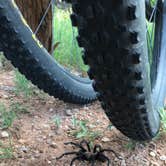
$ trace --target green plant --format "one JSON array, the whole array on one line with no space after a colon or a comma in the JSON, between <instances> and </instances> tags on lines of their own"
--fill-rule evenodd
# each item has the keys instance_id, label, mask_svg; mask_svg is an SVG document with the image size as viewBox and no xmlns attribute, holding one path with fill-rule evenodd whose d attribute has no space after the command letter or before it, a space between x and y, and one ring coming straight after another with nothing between
<instances>
[{"instance_id":1,"label":"green plant","mask_svg":"<svg viewBox=\"0 0 166 166\"><path fill-rule=\"evenodd\" d=\"M82 49L80 48L79 47L76 40L76 36L78 35L77 29L72 27L71 21L70 18L70 13L69 11L65 11L57 8L56 7L55 12L53 24L53 32L54 36L53 39L56 46L55 50L54 51L54 56L56 60L65 66L72 69L78 69L82 71L87 71L87 68L83 63L81 55L82 53Z\"/></svg>"},{"instance_id":2,"label":"green plant","mask_svg":"<svg viewBox=\"0 0 166 166\"><path fill-rule=\"evenodd\" d=\"M24 113L29 113L29 112L26 107L21 104L22 103L16 102L14 102L10 104L9 108L7 108L4 106L5 105L0 103L0 124L1 128L6 129L4 128L8 128L12 126L14 120L16 119L17 115L19 115L21 113L26 114Z\"/></svg>"},{"instance_id":3,"label":"green plant","mask_svg":"<svg viewBox=\"0 0 166 166\"><path fill-rule=\"evenodd\" d=\"M164 109L160 109L160 114L162 126L163 131L166 131L166 111Z\"/></svg>"},{"instance_id":4,"label":"green plant","mask_svg":"<svg viewBox=\"0 0 166 166\"><path fill-rule=\"evenodd\" d=\"M59 127L60 129L61 121L61 117L59 116L55 116L53 119L53 121L58 129Z\"/></svg>"},{"instance_id":5,"label":"green plant","mask_svg":"<svg viewBox=\"0 0 166 166\"><path fill-rule=\"evenodd\" d=\"M73 116L72 117L71 121L74 128L76 128L79 123L79 121L75 118L77 117Z\"/></svg>"},{"instance_id":6,"label":"green plant","mask_svg":"<svg viewBox=\"0 0 166 166\"><path fill-rule=\"evenodd\" d=\"M4 128L8 128L12 126L14 119L15 121L16 115L14 111L8 111L4 105L2 104L0 104L0 108L1 120L1 124L0 122L1 128L6 129Z\"/></svg>"},{"instance_id":7,"label":"green plant","mask_svg":"<svg viewBox=\"0 0 166 166\"><path fill-rule=\"evenodd\" d=\"M9 142L9 145L4 145L1 141L0 144L0 159L8 159L13 158L13 148L11 143L11 139Z\"/></svg>"},{"instance_id":8,"label":"green plant","mask_svg":"<svg viewBox=\"0 0 166 166\"><path fill-rule=\"evenodd\" d=\"M33 87L31 83L21 74L16 70L15 73L15 82L16 88L15 92L18 96L20 93L23 93L24 96L27 97L31 96L33 93L34 88Z\"/></svg>"},{"instance_id":9,"label":"green plant","mask_svg":"<svg viewBox=\"0 0 166 166\"><path fill-rule=\"evenodd\" d=\"M151 7L152 6L154 6L156 2L156 0L150 0Z\"/></svg>"},{"instance_id":10,"label":"green plant","mask_svg":"<svg viewBox=\"0 0 166 166\"><path fill-rule=\"evenodd\" d=\"M130 140L129 141L127 144L124 144L124 148L125 148L131 151L135 149L136 145L136 141Z\"/></svg>"},{"instance_id":11,"label":"green plant","mask_svg":"<svg viewBox=\"0 0 166 166\"><path fill-rule=\"evenodd\" d=\"M78 129L72 134L78 139L87 139L91 142L92 142L102 134L98 131L94 131L96 132L90 130L87 126L87 122L85 121L79 121Z\"/></svg>"},{"instance_id":12,"label":"green plant","mask_svg":"<svg viewBox=\"0 0 166 166\"><path fill-rule=\"evenodd\" d=\"M14 102L10 104L10 109L9 107L10 111L17 113L15 114L21 114L19 113L23 114L30 113L26 107L20 103L18 102Z\"/></svg>"}]
</instances>

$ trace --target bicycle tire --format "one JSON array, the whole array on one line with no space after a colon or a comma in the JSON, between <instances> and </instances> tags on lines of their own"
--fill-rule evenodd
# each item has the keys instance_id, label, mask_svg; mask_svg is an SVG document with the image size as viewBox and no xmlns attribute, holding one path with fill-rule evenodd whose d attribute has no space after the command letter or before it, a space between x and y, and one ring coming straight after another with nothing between
<instances>
[{"instance_id":1,"label":"bicycle tire","mask_svg":"<svg viewBox=\"0 0 166 166\"><path fill-rule=\"evenodd\" d=\"M74 26L77 26L79 30L78 40L80 47L85 48L85 53L83 58L85 63L89 65L90 69L88 73L91 79L94 79L93 85L95 90L98 92L98 97L107 116L115 126L118 129L126 136L134 140L142 141L149 140L156 136L160 128L160 120L159 109L163 108L166 91L166 71L164 71L164 67L166 64L166 58L164 42L165 38L163 33L166 28L166 21L161 19L164 23L160 23L161 28L158 32L159 37L156 43L160 48L157 72L154 86L151 90L151 81L149 71L149 64L147 46L146 29L145 0L141 0L137 1L133 0L72 0L68 0L72 3L73 13L71 17ZM164 1L163 14L166 10L166 4ZM161 18L165 17L164 14L159 17Z\"/></svg>"},{"instance_id":2,"label":"bicycle tire","mask_svg":"<svg viewBox=\"0 0 166 166\"><path fill-rule=\"evenodd\" d=\"M0 32L1 36L0 37L1 49L3 50L4 54L20 72L26 76L26 78L50 95L58 98L66 102L78 104L86 104L91 102L96 99L96 94L93 89L91 80L87 78L82 78L74 75L65 69L60 65L51 57L47 51L38 40L35 36L26 22L14 1L14 0L4 0L0 2Z\"/></svg>"}]
</instances>

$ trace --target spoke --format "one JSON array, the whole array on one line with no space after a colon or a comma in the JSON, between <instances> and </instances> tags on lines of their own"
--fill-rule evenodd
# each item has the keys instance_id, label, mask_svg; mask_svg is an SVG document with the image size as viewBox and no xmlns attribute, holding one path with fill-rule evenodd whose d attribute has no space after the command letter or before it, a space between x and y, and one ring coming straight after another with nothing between
<instances>
[{"instance_id":1,"label":"spoke","mask_svg":"<svg viewBox=\"0 0 166 166\"><path fill-rule=\"evenodd\" d=\"M158 0L156 0L155 4L153 8L153 10L151 14L150 19L148 21L149 24L148 23L147 25L147 37L148 47L149 59L150 65L151 63L152 57L153 55L154 41L155 25L156 20L157 8ZM152 24L154 25L150 25L151 26L150 28L148 25L151 24ZM150 23L151 22L153 23Z\"/></svg>"},{"instance_id":2,"label":"spoke","mask_svg":"<svg viewBox=\"0 0 166 166\"><path fill-rule=\"evenodd\" d=\"M157 8L158 0L156 0L156 2L153 9L152 13L149 20L147 21L150 22L151 22L153 18L155 12Z\"/></svg>"},{"instance_id":3,"label":"spoke","mask_svg":"<svg viewBox=\"0 0 166 166\"><path fill-rule=\"evenodd\" d=\"M149 48L151 52L150 52L152 55L154 44L154 40L155 26L156 17L156 13L155 11L154 15L155 13L153 23L151 30L151 32L148 31L148 35L149 39L148 37L149 41L148 40L150 47L151 48Z\"/></svg>"},{"instance_id":4,"label":"spoke","mask_svg":"<svg viewBox=\"0 0 166 166\"><path fill-rule=\"evenodd\" d=\"M36 35L38 32L40 28L43 23L43 22L45 19L47 15L49 10L51 7L51 5L56 1L54 0L50 0L50 1L46 10L42 18L41 19L39 24L36 29L34 33Z\"/></svg>"}]
</instances>

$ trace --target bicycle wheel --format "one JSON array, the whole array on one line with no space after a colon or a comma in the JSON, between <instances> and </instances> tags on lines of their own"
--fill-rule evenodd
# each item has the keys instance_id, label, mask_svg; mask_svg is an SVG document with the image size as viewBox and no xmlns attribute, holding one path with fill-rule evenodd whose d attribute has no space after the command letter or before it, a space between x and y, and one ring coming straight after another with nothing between
<instances>
[{"instance_id":1,"label":"bicycle wheel","mask_svg":"<svg viewBox=\"0 0 166 166\"><path fill-rule=\"evenodd\" d=\"M132 0L78 0L78 1L72 0L73 14L71 17L74 26L78 26L79 32L78 41L80 46L85 48L85 52L84 59L85 63L89 65L90 69L88 73L91 79L94 79L93 85L95 90L98 92L98 97L101 102L106 114L113 124L125 135L132 139L142 141L152 139L158 133L160 126L160 121L159 110L163 107L166 91L166 72L165 68L166 62L166 47L164 43L165 39L164 31L166 30L166 17L164 13L166 10L166 2L160 0L151 1L146 1L147 8L145 8L145 0L140 0L138 1ZM149 24L153 24L152 28L150 35L149 34L147 27ZM148 36L150 36L151 45L150 52L148 48L149 44ZM147 13L151 11L150 15Z\"/></svg>"},{"instance_id":2,"label":"bicycle wheel","mask_svg":"<svg viewBox=\"0 0 166 166\"><path fill-rule=\"evenodd\" d=\"M96 98L96 94L92 88L91 81L87 78L82 78L74 75L65 69L61 66L53 59L42 45L35 36L27 24L17 6L13 0L6 0L4 1L0 1L0 32L1 36L0 39L1 47L6 57L11 61L14 66L18 68L21 73L23 74L36 85L41 89L53 96L65 101L66 102L81 104L86 104L95 100Z\"/></svg>"}]
</instances>

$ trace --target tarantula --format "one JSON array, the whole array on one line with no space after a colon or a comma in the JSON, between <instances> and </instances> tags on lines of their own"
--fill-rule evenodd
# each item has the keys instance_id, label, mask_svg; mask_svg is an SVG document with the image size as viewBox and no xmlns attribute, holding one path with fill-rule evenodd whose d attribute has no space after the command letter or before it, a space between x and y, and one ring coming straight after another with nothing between
<instances>
[{"instance_id":1,"label":"tarantula","mask_svg":"<svg viewBox=\"0 0 166 166\"><path fill-rule=\"evenodd\" d=\"M92 150L90 147L90 143L84 140L82 141L78 144L79 143L69 142L63 144L68 145L70 145L68 144L74 145L74 146L79 148L80 149L79 151L75 151L67 152L63 154L59 157L55 158L58 160L65 156L66 155L74 155L74 154L76 155L72 160L70 164L70 166L72 166L76 160L83 161L87 161L91 163L91 166L95 166L94 165L96 161L102 162L106 162L107 160L107 166L111 165L110 164L110 159L106 156L105 156L104 152L112 152L117 158L121 160L121 158L117 155L116 151L115 153L112 149L102 149L102 147L100 145L96 144Z\"/></svg>"}]
</instances>

